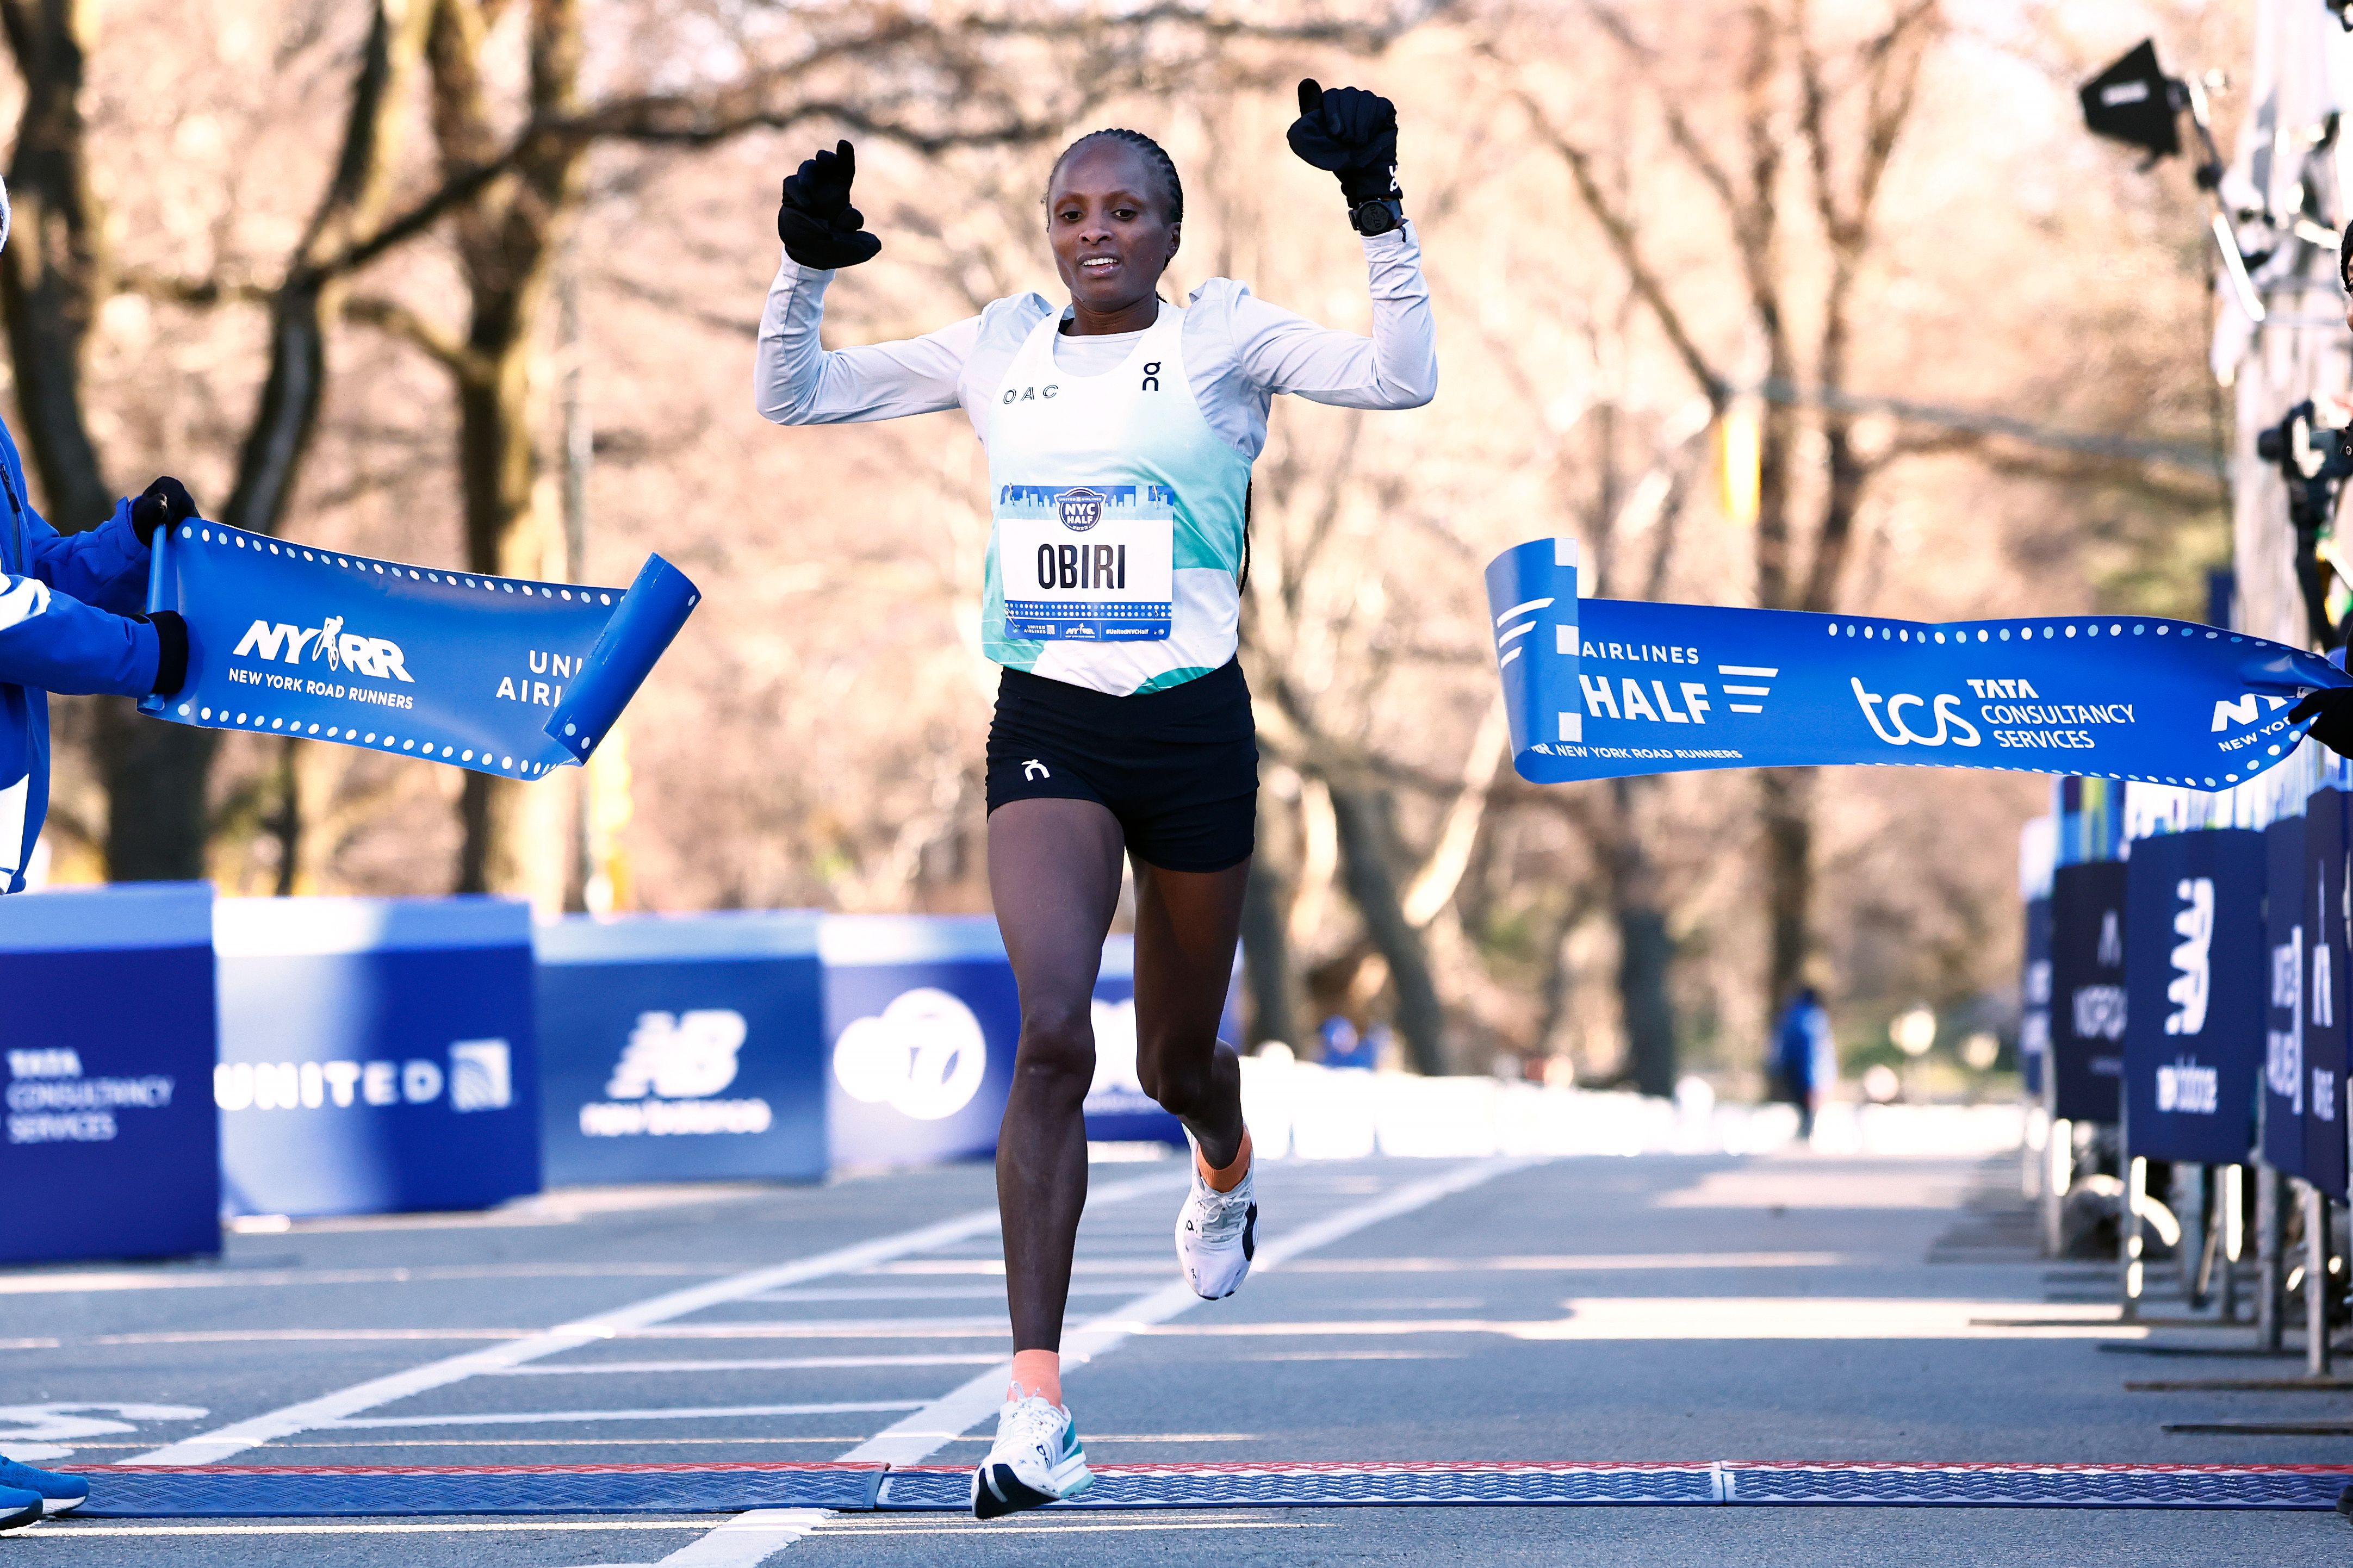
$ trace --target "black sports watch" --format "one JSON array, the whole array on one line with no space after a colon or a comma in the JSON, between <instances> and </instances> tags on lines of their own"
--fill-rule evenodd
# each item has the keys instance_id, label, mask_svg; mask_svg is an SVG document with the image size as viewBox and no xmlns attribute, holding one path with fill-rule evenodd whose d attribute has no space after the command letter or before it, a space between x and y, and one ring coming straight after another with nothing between
<instances>
[{"instance_id":1,"label":"black sports watch","mask_svg":"<svg viewBox=\"0 0 2353 1568\"><path fill-rule=\"evenodd\" d=\"M1350 219L1353 227L1362 236L1372 237L1390 232L1400 226L1404 220L1401 200L1394 198L1377 198L1362 203L1351 209Z\"/></svg>"}]
</instances>

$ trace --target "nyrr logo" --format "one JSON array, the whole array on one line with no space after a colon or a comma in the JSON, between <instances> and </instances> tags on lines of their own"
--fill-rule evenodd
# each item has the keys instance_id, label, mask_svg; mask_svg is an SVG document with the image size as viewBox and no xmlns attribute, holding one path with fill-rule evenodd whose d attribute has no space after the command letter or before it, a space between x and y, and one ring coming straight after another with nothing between
<instances>
[{"instance_id":1,"label":"nyrr logo","mask_svg":"<svg viewBox=\"0 0 2353 1568\"><path fill-rule=\"evenodd\" d=\"M1103 492L1082 487L1061 491L1055 499L1061 525L1073 531L1084 532L1096 527L1102 520L1107 498Z\"/></svg>"},{"instance_id":2,"label":"nyrr logo","mask_svg":"<svg viewBox=\"0 0 2353 1568\"><path fill-rule=\"evenodd\" d=\"M2165 1026L2168 1035L2200 1035L2206 1020L2211 986L2211 948L2214 927L2214 889L2211 878L2181 879L2176 893L2183 907L2174 914L2174 932L2182 939L2170 952L2170 963L2177 974L2168 984L2167 997L2176 1009L2167 1016Z\"/></svg>"},{"instance_id":3,"label":"nyrr logo","mask_svg":"<svg viewBox=\"0 0 2353 1568\"><path fill-rule=\"evenodd\" d=\"M2218 700L2214 704L2210 732L2221 733L2232 724L2254 724L2259 719L2258 693L2247 693L2235 700ZM2273 711L2287 705L2291 699L2263 695L2260 700Z\"/></svg>"},{"instance_id":4,"label":"nyrr logo","mask_svg":"<svg viewBox=\"0 0 2353 1568\"><path fill-rule=\"evenodd\" d=\"M1877 737L1890 745L1942 746L1949 742L1962 747L1977 747L1982 741L1978 730L1958 713L1960 699L1955 694L1937 694L1932 700L1914 694L1899 693L1884 697L1865 690L1858 678L1851 678L1851 686L1860 707ZM1927 708L1936 717L1934 734L1916 733L1906 725L1903 711L1907 708ZM1881 703L1884 703L1885 724L1881 721Z\"/></svg>"},{"instance_id":5,"label":"nyrr logo","mask_svg":"<svg viewBox=\"0 0 2353 1568\"><path fill-rule=\"evenodd\" d=\"M405 654L398 645L389 640L343 632L343 616L332 616L320 627L299 628L291 625L254 620L231 656L301 665L306 648L313 661L324 657L331 668L340 668L375 679L413 683L413 679L405 668Z\"/></svg>"}]
</instances>

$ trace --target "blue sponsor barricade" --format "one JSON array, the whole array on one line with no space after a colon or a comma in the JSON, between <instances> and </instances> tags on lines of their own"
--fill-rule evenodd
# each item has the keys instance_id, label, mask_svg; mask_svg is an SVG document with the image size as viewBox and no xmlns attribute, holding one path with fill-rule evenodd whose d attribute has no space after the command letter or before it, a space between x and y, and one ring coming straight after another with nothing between
<instances>
[{"instance_id":1,"label":"blue sponsor barricade","mask_svg":"<svg viewBox=\"0 0 2353 1568\"><path fill-rule=\"evenodd\" d=\"M2126 1018L2124 1058L2130 1150L2135 1156L2221 1164L2245 1162L2253 1138L2254 1098L2263 1054L2263 1009L2269 981L2263 910L2265 867L2263 834L2251 828L2215 828L2161 834L2137 841L2126 865Z\"/></svg>"},{"instance_id":2,"label":"blue sponsor barricade","mask_svg":"<svg viewBox=\"0 0 2353 1568\"><path fill-rule=\"evenodd\" d=\"M2051 1055L2054 1083L2054 1115L2070 1120L2113 1122L2118 1120L2126 1011L2125 925L2126 866L2123 861L2105 860L2063 865L2054 870L2052 892Z\"/></svg>"},{"instance_id":3,"label":"blue sponsor barricade","mask_svg":"<svg viewBox=\"0 0 2353 1568\"><path fill-rule=\"evenodd\" d=\"M817 915L801 912L742 912L676 917L572 918L536 928L537 1007L543 1170L548 1184L737 1178L821 1181L828 1169L826 1047Z\"/></svg>"},{"instance_id":4,"label":"blue sponsor barricade","mask_svg":"<svg viewBox=\"0 0 2353 1568\"><path fill-rule=\"evenodd\" d=\"M1019 1027L1018 995L998 928L991 916L828 916L820 926L828 1053L828 1122L834 1163L850 1168L992 1156L1009 1089ZM1143 1093L1135 1076L1133 939L1108 938L1092 1002L1098 1067L1084 1109L1091 1140L1183 1142L1181 1125ZM1227 1029L1237 1028L1235 994L1229 992Z\"/></svg>"},{"instance_id":5,"label":"blue sponsor barricade","mask_svg":"<svg viewBox=\"0 0 2353 1568\"><path fill-rule=\"evenodd\" d=\"M1018 993L997 924L992 917L828 916L819 926L828 1058L828 1126L836 1166L903 1165L992 1155L1009 1089L1019 1025Z\"/></svg>"},{"instance_id":6,"label":"blue sponsor barricade","mask_svg":"<svg viewBox=\"0 0 2353 1568\"><path fill-rule=\"evenodd\" d=\"M2306 819L2300 809L2273 821L2263 829L2265 850L2265 929L2269 952L2264 1069L2261 1102L2261 1155L2264 1163L2290 1177L2307 1175L2303 1134L2306 1080L2304 1058L2307 1001L2305 979L2310 918L2304 911Z\"/></svg>"},{"instance_id":7,"label":"blue sponsor barricade","mask_svg":"<svg viewBox=\"0 0 2353 1568\"><path fill-rule=\"evenodd\" d=\"M41 1222L0 1227L0 1263L215 1253L219 1247L218 1135L209 1091L216 1047L211 887L195 883L144 885L17 895L0 900L0 991L7 1022L0 1038L6 1075L6 1137L0 1144L0 1188L39 1200Z\"/></svg>"},{"instance_id":8,"label":"blue sponsor barricade","mask_svg":"<svg viewBox=\"0 0 2353 1568\"><path fill-rule=\"evenodd\" d=\"M298 899L221 900L215 915L222 1039L214 1095L220 1110L223 1194L230 1212L304 1215L477 1208L540 1189L531 913L517 900L463 897L434 900Z\"/></svg>"}]
</instances>

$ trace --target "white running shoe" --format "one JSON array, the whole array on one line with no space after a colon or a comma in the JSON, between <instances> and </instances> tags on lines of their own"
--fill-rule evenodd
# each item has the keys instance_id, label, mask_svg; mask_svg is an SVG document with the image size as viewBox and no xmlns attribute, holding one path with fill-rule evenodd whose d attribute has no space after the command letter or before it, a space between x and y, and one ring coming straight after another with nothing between
<instances>
[{"instance_id":1,"label":"white running shoe","mask_svg":"<svg viewBox=\"0 0 2353 1568\"><path fill-rule=\"evenodd\" d=\"M976 1518L986 1520L1072 1497L1087 1489L1092 1480L1070 1411L1034 1394L1002 1405L997 1437L988 1455L974 1472L970 1499Z\"/></svg>"},{"instance_id":2,"label":"white running shoe","mask_svg":"<svg viewBox=\"0 0 2353 1568\"><path fill-rule=\"evenodd\" d=\"M1254 1254L1257 1209L1253 1197L1253 1170L1229 1191L1221 1194L1208 1187L1196 1166L1189 1193L1177 1219L1174 1235L1182 1273L1198 1295L1209 1300L1231 1296L1246 1278Z\"/></svg>"}]
</instances>

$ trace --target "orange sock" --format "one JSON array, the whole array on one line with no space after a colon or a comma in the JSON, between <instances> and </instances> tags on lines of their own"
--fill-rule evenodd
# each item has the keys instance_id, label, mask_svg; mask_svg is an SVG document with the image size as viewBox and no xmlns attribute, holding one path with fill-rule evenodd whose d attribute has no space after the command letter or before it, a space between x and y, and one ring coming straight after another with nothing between
<instances>
[{"instance_id":1,"label":"orange sock","mask_svg":"<svg viewBox=\"0 0 2353 1568\"><path fill-rule=\"evenodd\" d=\"M1235 1159L1229 1165L1220 1168L1209 1166L1197 1144L1195 1151L1197 1166L1206 1185L1215 1192L1223 1193L1232 1191L1248 1174L1251 1165L1252 1147L1250 1132L1245 1126Z\"/></svg>"},{"instance_id":2,"label":"orange sock","mask_svg":"<svg viewBox=\"0 0 2353 1568\"><path fill-rule=\"evenodd\" d=\"M1008 1401L1017 1401L1028 1395L1038 1395L1059 1407L1062 1403L1058 1352L1040 1350L1018 1351L1013 1357L1011 1377L1007 1394Z\"/></svg>"}]
</instances>

